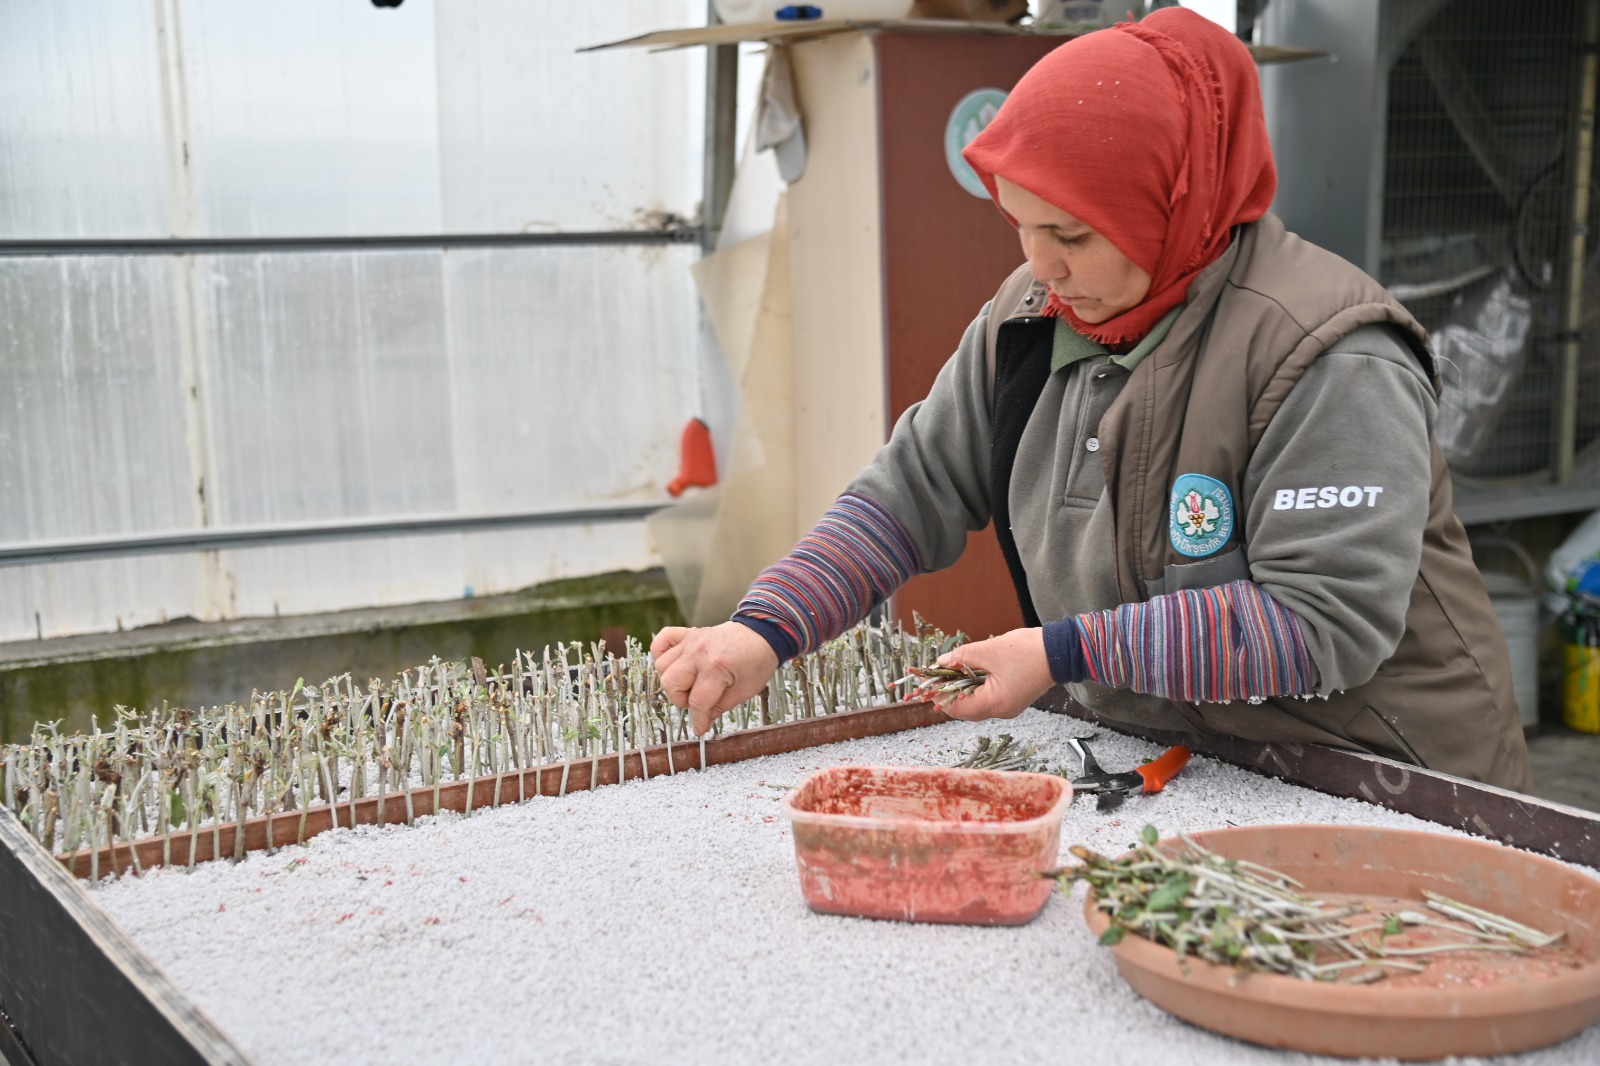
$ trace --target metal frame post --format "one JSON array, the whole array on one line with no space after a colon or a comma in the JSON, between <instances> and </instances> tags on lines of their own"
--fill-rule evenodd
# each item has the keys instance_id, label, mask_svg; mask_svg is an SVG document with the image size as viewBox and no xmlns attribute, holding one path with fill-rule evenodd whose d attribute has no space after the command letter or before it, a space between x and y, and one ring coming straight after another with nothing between
<instances>
[{"instance_id":1,"label":"metal frame post","mask_svg":"<svg viewBox=\"0 0 1600 1066\"><path fill-rule=\"evenodd\" d=\"M739 58L737 44L707 47L704 166L700 238L703 251L708 253L716 249L730 196L735 170L735 161ZM713 4L708 1L708 26L720 23Z\"/></svg>"},{"instance_id":2,"label":"metal frame post","mask_svg":"<svg viewBox=\"0 0 1600 1066\"><path fill-rule=\"evenodd\" d=\"M1600 77L1600 0L1586 0L1583 13L1583 29L1579 67L1577 111L1571 157L1571 190L1565 300L1562 309L1555 423L1551 472L1553 482L1561 485L1571 480L1574 467L1584 288L1584 268L1587 255L1587 221L1589 214L1595 127L1597 81Z\"/></svg>"}]
</instances>

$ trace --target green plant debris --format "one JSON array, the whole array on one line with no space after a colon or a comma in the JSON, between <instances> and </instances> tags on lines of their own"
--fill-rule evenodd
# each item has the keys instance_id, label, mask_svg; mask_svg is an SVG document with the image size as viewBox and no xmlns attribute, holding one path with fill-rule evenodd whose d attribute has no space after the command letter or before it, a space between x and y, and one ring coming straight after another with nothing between
<instances>
[{"instance_id":1,"label":"green plant debris","mask_svg":"<svg viewBox=\"0 0 1600 1066\"><path fill-rule=\"evenodd\" d=\"M1079 880L1090 885L1096 908L1108 914L1110 923L1098 942L1113 947L1131 932L1172 948L1182 960L1189 956L1247 971L1262 971L1315 980L1367 983L1383 979L1390 971L1421 972L1427 956L1464 951L1523 954L1553 945L1563 934L1549 934L1425 891L1428 904L1443 918L1407 909L1375 916L1364 903L1327 903L1308 896L1299 882L1267 867L1218 855L1180 833L1175 844L1161 847L1156 827L1146 825L1130 853L1112 860L1076 844L1068 849L1080 864L1049 873L1066 892ZM1419 925L1437 929L1454 937L1416 947L1391 947L1386 940Z\"/></svg>"}]
</instances>

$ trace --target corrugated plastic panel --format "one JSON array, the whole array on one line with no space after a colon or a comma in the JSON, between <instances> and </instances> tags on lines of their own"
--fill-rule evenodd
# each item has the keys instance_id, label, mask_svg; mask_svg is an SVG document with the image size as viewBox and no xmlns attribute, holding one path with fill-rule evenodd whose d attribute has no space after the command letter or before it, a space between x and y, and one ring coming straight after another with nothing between
<instances>
[{"instance_id":1,"label":"corrugated plastic panel","mask_svg":"<svg viewBox=\"0 0 1600 1066\"><path fill-rule=\"evenodd\" d=\"M71 4L11 2L0 4L0 239L102 237L153 237L167 235L166 161L154 3L103 2Z\"/></svg>"},{"instance_id":2,"label":"corrugated plastic panel","mask_svg":"<svg viewBox=\"0 0 1600 1066\"><path fill-rule=\"evenodd\" d=\"M18 641L133 628L188 617L204 617L206 604L216 597L208 592L208 578L217 574L188 555L151 555L0 568L0 641Z\"/></svg>"},{"instance_id":3,"label":"corrugated plastic panel","mask_svg":"<svg viewBox=\"0 0 1600 1066\"><path fill-rule=\"evenodd\" d=\"M0 260L0 360L7 382L0 403L0 543L193 528L198 523L174 302L174 264L167 258L76 257ZM192 559L166 555L79 565L0 568L0 641L144 624L199 611L198 572Z\"/></svg>"},{"instance_id":4,"label":"corrugated plastic panel","mask_svg":"<svg viewBox=\"0 0 1600 1066\"><path fill-rule=\"evenodd\" d=\"M215 367L231 396L232 430L218 432L218 464L235 472L220 481L219 513L235 514L266 505L252 498L257 489L281 511L242 522L433 512L499 513L665 500L664 486L676 473L679 432L696 411L692 363L700 328L687 268L695 249L598 247L476 250L409 255L306 256L303 261L343 260L364 279L330 295L326 314L295 326L293 337L262 334L256 306L228 301L223 312L251 325L229 345L285 353L293 370L278 364L268 385L259 356L247 367ZM652 566L658 561L640 522L477 534L374 538L343 544L297 545L224 553L233 584L231 609L243 616L336 609L508 591L560 576ZM375 260L387 260L393 290L385 308L365 309L359 292L384 291ZM442 266L444 284L429 295L416 279ZM431 354L423 341L442 318L447 341ZM354 442L375 442L388 452L351 451ZM275 408L280 424L269 427L258 409ZM323 356L349 344L358 349Z\"/></svg>"},{"instance_id":5,"label":"corrugated plastic panel","mask_svg":"<svg viewBox=\"0 0 1600 1066\"><path fill-rule=\"evenodd\" d=\"M676 470L679 434L686 419L698 413L693 358L699 344L699 311L688 268L698 253L692 246L525 249L451 252L446 259L452 380L460 506L469 512L657 500Z\"/></svg>"},{"instance_id":6,"label":"corrugated plastic panel","mask_svg":"<svg viewBox=\"0 0 1600 1066\"><path fill-rule=\"evenodd\" d=\"M665 500L683 422L699 413L709 348L687 268L698 249L680 245L0 259L0 361L14 385L0 405L0 544L121 535L369 517L543 510ZM627 228L698 210L704 55L576 54L578 46L704 18L700 2L552 5L483 0L438 11L425 0L390 9L302 0L257 6L198 0L132 5L99 0L70 15L31 5L0 6L0 237L267 236ZM506 591L553 578L652 565L658 560L642 522L385 538L0 568L0 641L103 630L190 615L204 619L302 613ZM166 175L158 11L179 43L170 122L187 133L189 172ZM85 145L49 144L50 133L71 130Z\"/></svg>"},{"instance_id":7,"label":"corrugated plastic panel","mask_svg":"<svg viewBox=\"0 0 1600 1066\"><path fill-rule=\"evenodd\" d=\"M656 499L672 473L678 431L694 410L696 383L689 359L698 346L698 316L688 271L695 249L627 246L208 257L199 261L205 292L203 333L214 452L214 521L223 526L378 515L521 510Z\"/></svg>"},{"instance_id":8,"label":"corrugated plastic panel","mask_svg":"<svg viewBox=\"0 0 1600 1066\"><path fill-rule=\"evenodd\" d=\"M231 580L229 616L248 617L306 613L444 600L511 591L554 579L659 565L643 521L568 527L533 527L522 530L398 537L340 542L317 542L220 553L222 564Z\"/></svg>"},{"instance_id":9,"label":"corrugated plastic panel","mask_svg":"<svg viewBox=\"0 0 1600 1066\"><path fill-rule=\"evenodd\" d=\"M697 50L648 58L631 51L579 54L576 48L642 30L703 21L704 4L637 0L597 7L486 0L442 6L411 0L397 8L307 0L248 6L224 0L179 0L167 28L178 59L170 122L187 145L189 174L168 174L156 5L100 1L75 5L5 4L0 15L0 237L277 236L628 229L698 215L705 56Z\"/></svg>"},{"instance_id":10,"label":"corrugated plastic panel","mask_svg":"<svg viewBox=\"0 0 1600 1066\"><path fill-rule=\"evenodd\" d=\"M596 8L497 0L441 5L415 0L392 9L304 0L261 6L214 0L187 0L183 5L183 55L199 233L209 236L605 230L631 228L698 213L704 59L698 52L645 58L630 52L579 54L575 48L641 26L686 24L704 16L703 5L642 0Z\"/></svg>"},{"instance_id":11,"label":"corrugated plastic panel","mask_svg":"<svg viewBox=\"0 0 1600 1066\"><path fill-rule=\"evenodd\" d=\"M225 527L378 515L451 512L457 508L449 401L451 372L444 327L440 251L233 255L200 258L206 386L211 420L214 524Z\"/></svg>"},{"instance_id":12,"label":"corrugated plastic panel","mask_svg":"<svg viewBox=\"0 0 1600 1066\"><path fill-rule=\"evenodd\" d=\"M0 259L0 364L7 380L0 401L0 542L184 528L195 522L177 326L173 313L174 266L165 258L76 257L45 259Z\"/></svg>"},{"instance_id":13,"label":"corrugated plastic panel","mask_svg":"<svg viewBox=\"0 0 1600 1066\"><path fill-rule=\"evenodd\" d=\"M277 0L269 4L243 4L230 0L183 0L181 34L197 236L279 236L439 232L440 222L437 84L433 3L421 0L382 10L365 1Z\"/></svg>"},{"instance_id":14,"label":"corrugated plastic panel","mask_svg":"<svg viewBox=\"0 0 1600 1066\"><path fill-rule=\"evenodd\" d=\"M480 0L474 3L445 3L438 7L439 110L445 227L451 231L575 231L635 228L656 224L669 214L691 219L698 215L703 134L705 53L701 48L651 55L632 50L579 54L574 49L656 29L705 23L704 0L614 0L605 4L528 3L523 0Z\"/></svg>"}]
</instances>

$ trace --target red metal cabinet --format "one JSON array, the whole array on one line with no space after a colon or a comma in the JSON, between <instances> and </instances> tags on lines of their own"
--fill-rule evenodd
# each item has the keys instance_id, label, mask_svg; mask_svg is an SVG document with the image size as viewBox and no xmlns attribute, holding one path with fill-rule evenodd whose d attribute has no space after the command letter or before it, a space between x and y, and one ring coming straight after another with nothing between
<instances>
[{"instance_id":1,"label":"red metal cabinet","mask_svg":"<svg viewBox=\"0 0 1600 1066\"><path fill-rule=\"evenodd\" d=\"M1028 68L1064 38L970 33L885 32L842 35L794 44L794 64L811 153L806 174L788 191L796 387L797 520L807 529L907 407L924 396L970 322L1022 258L1016 236L990 200L975 196L960 185L946 164L945 129L953 110L969 92L987 87L1008 91ZM914 612L941 628L980 638L1020 626L1020 611L992 528L970 536L967 553L951 570L915 578L895 598L896 615L909 624Z\"/></svg>"}]
</instances>

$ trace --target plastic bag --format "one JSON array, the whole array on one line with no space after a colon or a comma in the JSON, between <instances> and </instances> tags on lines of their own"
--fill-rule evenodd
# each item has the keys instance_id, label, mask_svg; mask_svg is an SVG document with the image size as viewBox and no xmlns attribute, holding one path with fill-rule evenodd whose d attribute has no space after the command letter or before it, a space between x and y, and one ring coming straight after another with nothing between
<instances>
[{"instance_id":1,"label":"plastic bag","mask_svg":"<svg viewBox=\"0 0 1600 1066\"><path fill-rule=\"evenodd\" d=\"M1441 449L1452 466L1467 466L1481 455L1505 407L1513 386L1523 370L1532 318L1532 301L1517 290L1515 270L1507 269L1463 289L1454 300L1444 323L1431 333L1443 385L1435 431Z\"/></svg>"}]
</instances>

